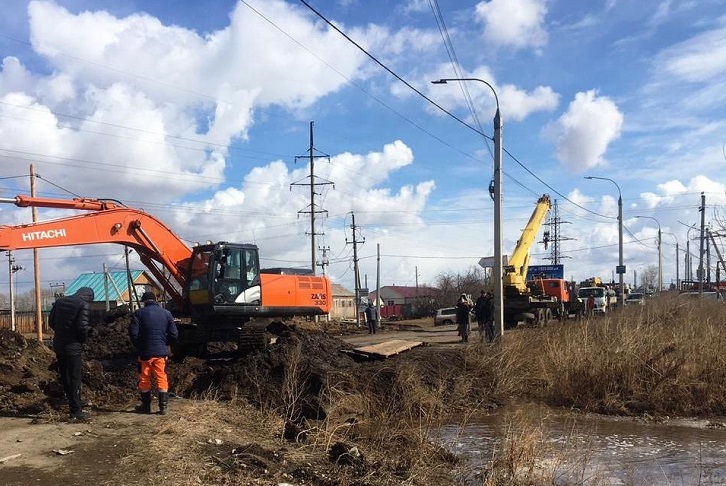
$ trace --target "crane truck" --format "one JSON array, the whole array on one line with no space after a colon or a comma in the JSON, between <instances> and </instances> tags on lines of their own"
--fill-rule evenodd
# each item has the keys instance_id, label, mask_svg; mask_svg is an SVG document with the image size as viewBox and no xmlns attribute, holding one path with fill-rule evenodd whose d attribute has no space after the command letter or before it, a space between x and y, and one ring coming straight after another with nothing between
<instances>
[{"instance_id":1,"label":"crane truck","mask_svg":"<svg viewBox=\"0 0 726 486\"><path fill-rule=\"evenodd\" d=\"M11 203L19 207L59 208L83 211L71 216L36 223L0 226L0 251L109 243L115 243L134 248L143 263L170 297L172 313L178 321L179 338L172 351L177 359L189 354L200 354L209 342L237 342L242 351L266 345L265 331L270 322L294 316L315 316L329 313L331 306L331 283L326 277L267 273L260 269L258 248L254 245L222 241L189 247L160 220L142 210L131 208L115 200L82 198L64 199L31 197L20 195L13 198L0 198L0 203Z\"/></svg>"},{"instance_id":2,"label":"crane truck","mask_svg":"<svg viewBox=\"0 0 726 486\"><path fill-rule=\"evenodd\" d=\"M562 319L567 318L572 311L578 312L571 307L578 305L577 300L571 297L570 288L564 279L538 278L527 282L527 273L530 257L530 249L535 240L537 234L551 207L550 195L544 194L538 200L534 210L504 269L503 278L504 321L507 327L515 327L519 322L526 321L541 325L556 317Z\"/></svg>"}]
</instances>

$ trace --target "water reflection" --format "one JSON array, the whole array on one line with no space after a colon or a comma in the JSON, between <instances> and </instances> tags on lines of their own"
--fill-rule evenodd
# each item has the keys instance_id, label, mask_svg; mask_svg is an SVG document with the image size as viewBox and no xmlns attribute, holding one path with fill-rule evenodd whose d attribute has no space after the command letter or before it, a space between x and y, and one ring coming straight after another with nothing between
<instances>
[{"instance_id":1,"label":"water reflection","mask_svg":"<svg viewBox=\"0 0 726 486\"><path fill-rule=\"evenodd\" d=\"M446 447L466 459L466 467L462 474L464 484L482 484L482 477L489 468L496 453L504 447L506 438L509 443L530 443L527 450L537 455L537 467L550 484L569 485L573 484L594 485L726 485L726 429L708 421L690 420L672 420L661 423L655 423L629 418L614 418L561 412L539 407L528 407L468 419L465 425L448 425L433 432Z\"/></svg>"}]
</instances>

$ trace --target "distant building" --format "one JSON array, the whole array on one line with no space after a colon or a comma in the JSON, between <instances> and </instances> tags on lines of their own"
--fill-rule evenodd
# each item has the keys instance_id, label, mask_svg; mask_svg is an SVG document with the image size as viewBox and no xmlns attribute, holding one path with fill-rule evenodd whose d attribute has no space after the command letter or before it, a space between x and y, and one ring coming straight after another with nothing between
<instances>
[{"instance_id":1,"label":"distant building","mask_svg":"<svg viewBox=\"0 0 726 486\"><path fill-rule=\"evenodd\" d=\"M124 304L129 304L130 294L136 303L143 293L149 289L159 295L163 295L156 282L152 280L147 272L140 270L131 270L130 273L134 295L129 290L129 281L127 271L113 271L106 273L82 273L64 290L64 295L71 295L83 287L90 287L94 292L94 301L91 306L92 310L105 310L107 300L110 308L114 308Z\"/></svg>"},{"instance_id":2,"label":"distant building","mask_svg":"<svg viewBox=\"0 0 726 486\"><path fill-rule=\"evenodd\" d=\"M356 316L355 293L338 284L332 283L331 285L332 297L332 306L329 315L330 319L340 320L343 319L349 319L354 320Z\"/></svg>"},{"instance_id":3,"label":"distant building","mask_svg":"<svg viewBox=\"0 0 726 486\"><path fill-rule=\"evenodd\" d=\"M428 312L428 305L432 300L436 299L440 292L438 289L430 287L422 287L394 286L384 286L380 288L380 293L381 317L402 317L406 318L413 317L421 317ZM375 291L368 294L368 299L375 303L377 300L377 294Z\"/></svg>"}]
</instances>

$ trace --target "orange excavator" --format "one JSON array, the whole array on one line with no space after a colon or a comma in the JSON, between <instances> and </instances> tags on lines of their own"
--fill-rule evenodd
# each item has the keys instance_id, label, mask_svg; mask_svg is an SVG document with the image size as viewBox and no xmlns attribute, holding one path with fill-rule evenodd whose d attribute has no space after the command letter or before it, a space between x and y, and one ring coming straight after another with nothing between
<instances>
[{"instance_id":1,"label":"orange excavator","mask_svg":"<svg viewBox=\"0 0 726 486\"><path fill-rule=\"evenodd\" d=\"M19 195L13 198L0 198L0 203L12 203L19 207L61 208L88 212L48 221L10 226L0 226L0 250L12 250L110 243L125 245L136 250L142 263L146 266L170 297L172 314L178 318L180 337L173 350L176 358L201 353L209 342L237 342L242 351L262 346L266 343L265 330L270 322L294 316L312 316L328 314L331 307L331 283L326 277L267 273L260 268L258 248L254 245L225 242L210 243L189 247L161 221L144 211L128 207L115 200L79 198L67 199L42 198Z\"/></svg>"}]
</instances>

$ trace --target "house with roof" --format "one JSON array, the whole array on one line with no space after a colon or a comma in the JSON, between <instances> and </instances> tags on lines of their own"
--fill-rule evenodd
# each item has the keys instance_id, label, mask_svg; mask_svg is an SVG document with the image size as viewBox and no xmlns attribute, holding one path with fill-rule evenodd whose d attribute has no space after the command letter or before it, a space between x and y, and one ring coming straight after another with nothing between
<instances>
[{"instance_id":1,"label":"house with roof","mask_svg":"<svg viewBox=\"0 0 726 486\"><path fill-rule=\"evenodd\" d=\"M381 317L401 317L405 318L416 317L421 317L429 312L429 304L439 296L440 292L438 289L424 286L400 286L392 285L380 287L380 299L378 303L381 305ZM376 291L368 293L368 299L372 302L376 303L378 299L378 295Z\"/></svg>"},{"instance_id":2,"label":"house with roof","mask_svg":"<svg viewBox=\"0 0 726 486\"><path fill-rule=\"evenodd\" d=\"M71 295L83 287L90 287L94 292L94 301L91 306L91 310L104 310L114 308L129 302L130 295L136 303L147 289L159 295L164 293L146 271L140 270L133 270L129 272L124 271L94 272L81 274L65 288L64 295Z\"/></svg>"},{"instance_id":3,"label":"house with roof","mask_svg":"<svg viewBox=\"0 0 726 486\"><path fill-rule=\"evenodd\" d=\"M329 316L330 319L339 320L354 320L356 316L355 293L347 289L343 286L335 283L331 283L332 300L332 304Z\"/></svg>"}]
</instances>

